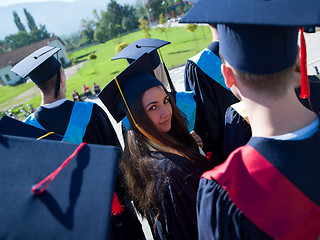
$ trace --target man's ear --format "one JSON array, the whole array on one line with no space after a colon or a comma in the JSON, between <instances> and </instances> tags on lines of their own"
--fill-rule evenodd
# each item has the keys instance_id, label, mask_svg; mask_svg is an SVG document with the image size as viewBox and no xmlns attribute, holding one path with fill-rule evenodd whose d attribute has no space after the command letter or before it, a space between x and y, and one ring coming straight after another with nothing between
<instances>
[{"instance_id":1,"label":"man's ear","mask_svg":"<svg viewBox=\"0 0 320 240\"><path fill-rule=\"evenodd\" d=\"M60 69L60 83L62 83L65 79L64 80L65 76L66 78L64 70L62 69Z\"/></svg>"},{"instance_id":2,"label":"man's ear","mask_svg":"<svg viewBox=\"0 0 320 240\"><path fill-rule=\"evenodd\" d=\"M234 75L232 69L224 63L221 66L221 70L224 77L226 86L229 88L231 88L234 84L235 80L234 82Z\"/></svg>"}]
</instances>

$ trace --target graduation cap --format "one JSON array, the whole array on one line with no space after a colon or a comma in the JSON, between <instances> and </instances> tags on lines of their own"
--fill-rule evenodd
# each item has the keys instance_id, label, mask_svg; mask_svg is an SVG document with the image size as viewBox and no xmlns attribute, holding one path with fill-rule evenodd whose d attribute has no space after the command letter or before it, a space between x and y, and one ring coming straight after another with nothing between
<instances>
[{"instance_id":1,"label":"graduation cap","mask_svg":"<svg viewBox=\"0 0 320 240\"><path fill-rule=\"evenodd\" d=\"M61 64L53 55L62 49L54 47L48 46L44 46L29 55L21 61L14 66L11 70L18 75L24 78L29 77L35 84L39 84L46 81L50 79L57 74L54 97L57 98L60 88L60 70Z\"/></svg>"},{"instance_id":2,"label":"graduation cap","mask_svg":"<svg viewBox=\"0 0 320 240\"><path fill-rule=\"evenodd\" d=\"M185 15L179 22L184 23L205 23L218 24L218 32L220 41L220 51L223 57L232 67L245 72L253 74L272 74L283 70L294 64L298 50L297 42L299 26L316 26L320 24L320 2L312 0L215 0L199 0ZM306 52L304 46L304 41L303 34L301 34L301 55L302 73L302 88L301 97L308 97L308 90L306 68Z\"/></svg>"},{"instance_id":3,"label":"graduation cap","mask_svg":"<svg viewBox=\"0 0 320 240\"><path fill-rule=\"evenodd\" d=\"M158 54L157 49L158 49L166 45L170 44L170 42L158 39L147 38L143 38L136 41L132 43L123 49L112 58L111 60L122 59L127 59L128 63L130 64L139 58L145 53L148 53L152 64L153 69L155 69L160 63L160 58Z\"/></svg>"},{"instance_id":4,"label":"graduation cap","mask_svg":"<svg viewBox=\"0 0 320 240\"><path fill-rule=\"evenodd\" d=\"M54 76L59 70L61 66L60 62L53 56L56 53L62 49L48 46L44 46L29 55L13 67L11 70L20 76L24 78L28 76L30 77L32 81L36 83L40 83L48 80Z\"/></svg>"},{"instance_id":5,"label":"graduation cap","mask_svg":"<svg viewBox=\"0 0 320 240\"><path fill-rule=\"evenodd\" d=\"M112 146L92 145L83 143L79 146L75 144L41 139L37 141L33 139L4 135L0 135L0 150L1 154L0 169L0 206L0 239L7 239L62 239L107 239L111 215L111 209L119 149ZM56 173L59 168L61 170L42 194L34 194L42 192L31 188L49 175ZM68 164L64 165L66 160L70 160Z\"/></svg>"},{"instance_id":6,"label":"graduation cap","mask_svg":"<svg viewBox=\"0 0 320 240\"><path fill-rule=\"evenodd\" d=\"M131 64L124 70L104 88L98 96L117 122L119 122L125 117L127 112L130 111L130 107L133 102L142 94L147 90L153 87L158 86L163 84L154 76L153 71L148 54L144 52L144 54Z\"/></svg>"},{"instance_id":7,"label":"graduation cap","mask_svg":"<svg viewBox=\"0 0 320 240\"><path fill-rule=\"evenodd\" d=\"M3 116L0 121L0 134L17 136L33 138L44 138L48 140L52 140L61 141L63 137L63 136L56 134L47 131L33 126L7 116Z\"/></svg>"},{"instance_id":8,"label":"graduation cap","mask_svg":"<svg viewBox=\"0 0 320 240\"><path fill-rule=\"evenodd\" d=\"M170 42L158 39L148 38L144 38L136 41L132 43L115 55L111 60L121 59L123 58L127 59L128 63L130 64L141 57L143 54L148 53L151 64L153 70L156 70L160 64L161 61L157 50L158 49L166 45L170 44ZM159 80L166 86L169 84L172 93L177 93L171 79L169 72L161 56L162 61L164 70L165 72L165 76L161 71L156 73Z\"/></svg>"}]
</instances>

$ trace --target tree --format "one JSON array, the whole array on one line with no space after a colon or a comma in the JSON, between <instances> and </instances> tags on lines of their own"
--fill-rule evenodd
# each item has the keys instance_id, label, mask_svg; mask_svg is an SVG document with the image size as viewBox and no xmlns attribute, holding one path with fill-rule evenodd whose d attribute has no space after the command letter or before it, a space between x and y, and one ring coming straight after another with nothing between
<instances>
[{"instance_id":1,"label":"tree","mask_svg":"<svg viewBox=\"0 0 320 240\"><path fill-rule=\"evenodd\" d=\"M193 34L196 47L196 48L199 52L199 46L194 32L195 32L198 26L195 24L188 24L183 27L189 32L192 32Z\"/></svg>"},{"instance_id":2,"label":"tree","mask_svg":"<svg viewBox=\"0 0 320 240\"><path fill-rule=\"evenodd\" d=\"M14 50L21 47L28 45L33 42L32 36L26 32L22 31L19 32L15 34L12 34L8 36L5 37L5 43L9 46L11 50Z\"/></svg>"},{"instance_id":3,"label":"tree","mask_svg":"<svg viewBox=\"0 0 320 240\"><path fill-rule=\"evenodd\" d=\"M22 31L26 32L26 28L25 27L22 23L19 16L18 15L16 11L13 11L14 21L18 29L18 31Z\"/></svg>"},{"instance_id":4,"label":"tree","mask_svg":"<svg viewBox=\"0 0 320 240\"><path fill-rule=\"evenodd\" d=\"M5 40L0 40L0 54L5 53L10 51L10 47Z\"/></svg>"},{"instance_id":5,"label":"tree","mask_svg":"<svg viewBox=\"0 0 320 240\"><path fill-rule=\"evenodd\" d=\"M24 12L26 16L28 22L28 26L30 30L29 34L25 28L20 19L16 11L13 11L14 22L15 22L19 30L19 32L5 37L4 42L6 44L2 44L3 50L5 47L6 51L10 50L14 50L21 47L31 44L50 37L53 36L47 30L45 26L40 24L39 28L37 27L33 18L31 14L25 9L24 8Z\"/></svg>"},{"instance_id":6,"label":"tree","mask_svg":"<svg viewBox=\"0 0 320 240\"><path fill-rule=\"evenodd\" d=\"M36 30L38 29L34 20L34 19L30 13L25 9L27 8L24 8L24 12L26 17L28 26L30 31Z\"/></svg>"},{"instance_id":7,"label":"tree","mask_svg":"<svg viewBox=\"0 0 320 240\"><path fill-rule=\"evenodd\" d=\"M146 7L151 15L151 22L159 20L156 18L162 13L165 11L163 4L162 5L163 0L150 0L146 3Z\"/></svg>"},{"instance_id":8,"label":"tree","mask_svg":"<svg viewBox=\"0 0 320 240\"><path fill-rule=\"evenodd\" d=\"M127 42L122 42L118 44L115 48L115 52L116 54L129 45Z\"/></svg>"},{"instance_id":9,"label":"tree","mask_svg":"<svg viewBox=\"0 0 320 240\"><path fill-rule=\"evenodd\" d=\"M135 9L127 4L121 5L116 2L116 0L111 0L107 6L107 11L101 11L99 17L96 11L94 12L95 18L98 20L96 24L96 30L94 36L95 40L101 42L106 41L109 37L113 37L118 36L122 33L131 31L138 28L138 19L136 16Z\"/></svg>"},{"instance_id":10,"label":"tree","mask_svg":"<svg viewBox=\"0 0 320 240\"><path fill-rule=\"evenodd\" d=\"M145 18L140 18L139 20L140 24L139 27L142 31L144 34L144 38L150 38L151 36L149 32L150 32L150 29L148 20L144 19Z\"/></svg>"},{"instance_id":11,"label":"tree","mask_svg":"<svg viewBox=\"0 0 320 240\"><path fill-rule=\"evenodd\" d=\"M139 22L137 17L136 16L135 9L131 6L125 4L122 9L122 15L123 13L122 20L122 27L125 32L129 32L130 31L138 28Z\"/></svg>"},{"instance_id":12,"label":"tree","mask_svg":"<svg viewBox=\"0 0 320 240\"><path fill-rule=\"evenodd\" d=\"M159 26L155 29L161 33L164 33L166 37L166 40L168 40L167 31L169 31L169 27L165 27L164 24L166 19L164 17L162 12L159 17Z\"/></svg>"},{"instance_id":13,"label":"tree","mask_svg":"<svg viewBox=\"0 0 320 240\"><path fill-rule=\"evenodd\" d=\"M47 30L45 26L40 24L39 30L38 28L31 31L30 34L32 38L32 42L37 42L44 39L51 37L51 35Z\"/></svg>"},{"instance_id":14,"label":"tree","mask_svg":"<svg viewBox=\"0 0 320 240\"><path fill-rule=\"evenodd\" d=\"M64 41L67 52L71 50L75 49L79 47L79 43L81 39L80 33L74 33L72 34L67 37L63 38L63 42ZM70 59L69 56L68 58Z\"/></svg>"},{"instance_id":15,"label":"tree","mask_svg":"<svg viewBox=\"0 0 320 240\"><path fill-rule=\"evenodd\" d=\"M90 19L82 19L81 22L81 31L80 33L81 37L86 38L87 40L87 42L93 42L94 40L94 36L95 28L96 24L95 24L94 20Z\"/></svg>"},{"instance_id":16,"label":"tree","mask_svg":"<svg viewBox=\"0 0 320 240\"><path fill-rule=\"evenodd\" d=\"M145 6L142 1L144 0L136 0L135 6L134 6L137 18L139 19L145 17L147 17L146 13L146 9Z\"/></svg>"},{"instance_id":17,"label":"tree","mask_svg":"<svg viewBox=\"0 0 320 240\"><path fill-rule=\"evenodd\" d=\"M97 59L97 57L95 53L91 53L88 57L93 67L95 72L94 71L95 75L97 72L93 62L95 62L93 61Z\"/></svg>"}]
</instances>

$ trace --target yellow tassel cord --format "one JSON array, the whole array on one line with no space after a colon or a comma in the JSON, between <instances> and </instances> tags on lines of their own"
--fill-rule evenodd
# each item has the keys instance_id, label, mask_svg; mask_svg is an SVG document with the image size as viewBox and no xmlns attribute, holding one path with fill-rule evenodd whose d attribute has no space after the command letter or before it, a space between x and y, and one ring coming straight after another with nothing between
<instances>
[{"instance_id":1,"label":"yellow tassel cord","mask_svg":"<svg viewBox=\"0 0 320 240\"><path fill-rule=\"evenodd\" d=\"M54 132L50 132L36 139L38 140L42 139L52 134L54 134Z\"/></svg>"}]
</instances>

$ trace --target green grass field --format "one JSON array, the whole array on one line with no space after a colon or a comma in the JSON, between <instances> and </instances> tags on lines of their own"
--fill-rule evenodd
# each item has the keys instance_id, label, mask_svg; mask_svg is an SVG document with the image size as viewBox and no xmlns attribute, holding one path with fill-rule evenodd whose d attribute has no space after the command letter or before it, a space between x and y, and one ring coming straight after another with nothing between
<instances>
[{"instance_id":1,"label":"green grass field","mask_svg":"<svg viewBox=\"0 0 320 240\"><path fill-rule=\"evenodd\" d=\"M108 83L128 65L127 61L123 59L112 61L110 60L115 54L115 48L119 42L124 42L131 43L143 37L142 31L138 31L109 41L103 44L98 44L73 52L71 56L73 59L91 52L96 51L97 59L88 62L74 75L67 80L67 98L72 99L72 93L75 88L81 95L83 83L87 85L92 89L93 82L98 83L102 89ZM167 67L170 68L185 63L188 58L194 55L209 44L211 40L211 32L209 27L200 25L194 33L188 32L182 27L169 27L167 33L161 33L155 29L150 30L151 38L156 38L166 40L172 43L164 47L160 51ZM34 84L30 82L13 87L9 86L0 87L0 110L2 114L13 106L31 104L36 108L40 105L41 99L40 92L34 89ZM14 109L15 113L18 110Z\"/></svg>"}]
</instances>

